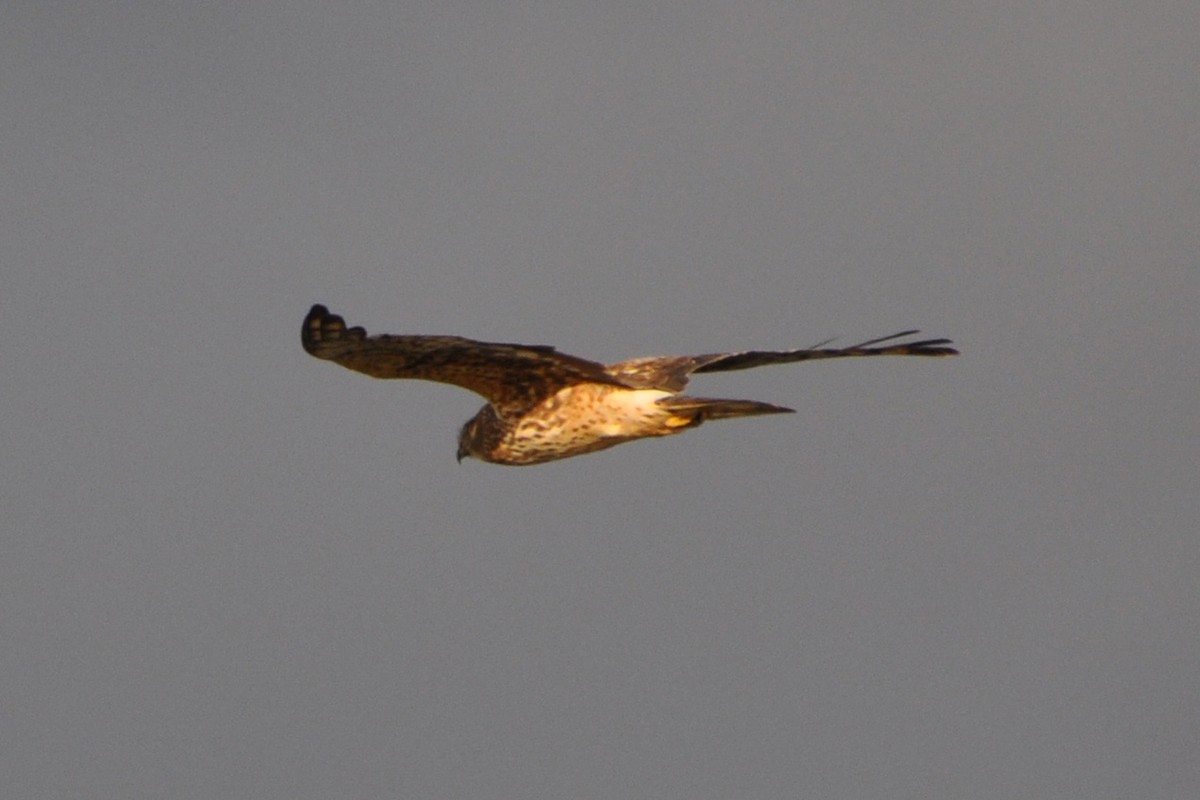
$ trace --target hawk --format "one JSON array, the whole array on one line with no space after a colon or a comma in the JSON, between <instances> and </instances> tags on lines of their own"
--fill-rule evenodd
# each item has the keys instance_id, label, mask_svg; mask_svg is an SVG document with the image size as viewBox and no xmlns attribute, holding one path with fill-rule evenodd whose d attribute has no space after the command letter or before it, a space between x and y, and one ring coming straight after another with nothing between
<instances>
[{"instance_id":1,"label":"hawk","mask_svg":"<svg viewBox=\"0 0 1200 800\"><path fill-rule=\"evenodd\" d=\"M899 344L896 340L919 332L906 331L844 348L817 347L785 351L754 351L687 356L654 356L637 358L608 365L561 353L549 346L482 342L456 336L370 335L361 327L347 327L344 320L320 304L313 306L303 322L302 343L307 353L376 378L428 380L456 385L479 394L489 402L461 428L457 457L508 465L533 465L593 452L638 439L676 434L710 420L790 412L794 410L757 401L702 398L680 394L692 374L733 370L818 359L893 355L938 357L958 354L948 339L930 339Z\"/></svg>"}]
</instances>

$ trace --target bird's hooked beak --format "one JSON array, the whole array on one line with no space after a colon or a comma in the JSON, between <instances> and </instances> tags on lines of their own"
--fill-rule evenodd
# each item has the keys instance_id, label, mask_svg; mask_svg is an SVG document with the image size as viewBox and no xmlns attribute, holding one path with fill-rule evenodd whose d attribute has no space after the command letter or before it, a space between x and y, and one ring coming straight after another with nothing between
<instances>
[{"instance_id":1,"label":"bird's hooked beak","mask_svg":"<svg viewBox=\"0 0 1200 800\"><path fill-rule=\"evenodd\" d=\"M457 451L456 456L456 460L460 465L463 459L469 457L469 452L464 444L460 444Z\"/></svg>"}]
</instances>

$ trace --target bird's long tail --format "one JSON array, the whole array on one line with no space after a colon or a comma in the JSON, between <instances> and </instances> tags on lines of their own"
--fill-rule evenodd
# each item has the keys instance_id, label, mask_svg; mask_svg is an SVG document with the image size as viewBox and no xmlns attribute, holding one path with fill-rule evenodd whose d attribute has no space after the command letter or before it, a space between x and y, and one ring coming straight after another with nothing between
<instances>
[{"instance_id":1,"label":"bird's long tail","mask_svg":"<svg viewBox=\"0 0 1200 800\"><path fill-rule=\"evenodd\" d=\"M706 420L783 413L795 413L793 409L756 401L702 398L674 395L658 400L659 405L675 413L688 424L697 425Z\"/></svg>"}]
</instances>

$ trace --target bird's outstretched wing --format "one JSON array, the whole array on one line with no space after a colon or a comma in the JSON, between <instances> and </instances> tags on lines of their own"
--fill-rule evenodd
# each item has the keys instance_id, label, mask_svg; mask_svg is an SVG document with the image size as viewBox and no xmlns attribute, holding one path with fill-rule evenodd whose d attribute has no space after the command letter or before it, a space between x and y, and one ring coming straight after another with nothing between
<instances>
[{"instance_id":1,"label":"bird's outstretched wing","mask_svg":"<svg viewBox=\"0 0 1200 800\"><path fill-rule=\"evenodd\" d=\"M585 382L619 384L601 364L561 353L548 346L479 342L458 336L368 335L362 327L347 327L343 318L330 313L326 306L313 305L304 321L301 338L304 349L315 357L333 361L347 368L381 379L420 379L452 384L480 394L503 416L517 416L564 387Z\"/></svg>"},{"instance_id":2,"label":"bird's outstretched wing","mask_svg":"<svg viewBox=\"0 0 1200 800\"><path fill-rule=\"evenodd\" d=\"M808 360L868 356L888 356L892 355L938 357L958 354L957 350L949 346L953 342L945 338L922 340L914 342L885 344L901 338L918 334L919 330L909 330L842 348L830 348L822 345L815 348L786 351L752 351L699 357L705 360L692 371L697 373L738 370L773 364L793 363Z\"/></svg>"},{"instance_id":3,"label":"bird's outstretched wing","mask_svg":"<svg viewBox=\"0 0 1200 800\"><path fill-rule=\"evenodd\" d=\"M829 348L823 343L813 348L782 351L752 351L692 356L646 357L633 359L607 366L608 373L626 385L642 388L655 388L677 392L685 389L690 375L697 373L739 370L768 365L800 362L809 360L869 356L897 355L937 357L959 354L949 339L939 338L896 344L897 339L918 334L918 330L910 330L843 348Z\"/></svg>"}]
</instances>

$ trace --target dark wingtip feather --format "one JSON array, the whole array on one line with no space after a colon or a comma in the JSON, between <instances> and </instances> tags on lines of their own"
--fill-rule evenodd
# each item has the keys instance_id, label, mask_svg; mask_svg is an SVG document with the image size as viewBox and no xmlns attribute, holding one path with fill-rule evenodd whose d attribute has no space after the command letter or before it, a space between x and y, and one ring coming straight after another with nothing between
<instances>
[{"instance_id":1,"label":"dark wingtip feather","mask_svg":"<svg viewBox=\"0 0 1200 800\"><path fill-rule=\"evenodd\" d=\"M912 343L907 346L920 351L922 355L939 356L958 355L959 351L953 347L947 346L953 344L952 340L944 338L939 338Z\"/></svg>"}]
</instances>

